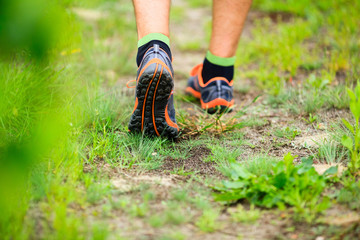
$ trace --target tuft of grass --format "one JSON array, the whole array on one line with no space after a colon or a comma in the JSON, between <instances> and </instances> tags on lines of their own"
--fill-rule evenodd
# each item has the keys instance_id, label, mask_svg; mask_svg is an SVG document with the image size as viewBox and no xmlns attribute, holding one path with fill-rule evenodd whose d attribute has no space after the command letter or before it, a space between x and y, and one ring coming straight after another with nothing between
<instances>
[{"instance_id":1,"label":"tuft of grass","mask_svg":"<svg viewBox=\"0 0 360 240\"><path fill-rule=\"evenodd\" d=\"M177 203L171 202L170 201L167 205L167 209L164 211L163 216L166 220L166 224L179 225L189 221L191 214L182 208L182 206Z\"/></svg>"},{"instance_id":2,"label":"tuft of grass","mask_svg":"<svg viewBox=\"0 0 360 240\"><path fill-rule=\"evenodd\" d=\"M192 149L193 145L189 144L189 142L174 143L172 142L166 141L162 143L161 147L158 152L161 155L165 157L169 157L173 159L185 159L189 157L190 150Z\"/></svg>"},{"instance_id":3,"label":"tuft of grass","mask_svg":"<svg viewBox=\"0 0 360 240\"><path fill-rule=\"evenodd\" d=\"M144 137L140 135L131 135L128 139L127 147L130 154L132 160L129 165L129 168L134 164L143 168L150 169L156 169L160 167L162 163L162 157L157 153L157 149L161 149L162 144L168 140L160 138L150 138Z\"/></svg>"},{"instance_id":4,"label":"tuft of grass","mask_svg":"<svg viewBox=\"0 0 360 240\"><path fill-rule=\"evenodd\" d=\"M284 108L290 111L294 114L301 115L310 115L314 116L321 109L332 109L330 108L342 109L347 108L349 103L349 99L346 93L346 89L344 84L339 85L334 87L320 84L322 83L315 83L321 85L316 86L314 82L313 85L306 83L305 87L299 88L289 88L282 90L277 96L269 95L267 100L269 105L275 108L280 107Z\"/></svg>"},{"instance_id":5,"label":"tuft of grass","mask_svg":"<svg viewBox=\"0 0 360 240\"><path fill-rule=\"evenodd\" d=\"M107 240L110 235L110 231L109 226L102 222L98 222L98 223L93 224L92 229L92 239L97 240Z\"/></svg>"},{"instance_id":6,"label":"tuft of grass","mask_svg":"<svg viewBox=\"0 0 360 240\"><path fill-rule=\"evenodd\" d=\"M249 224L253 223L257 221L261 215L261 213L259 209L255 209L254 205L251 205L249 210L245 210L242 205L239 204L236 208L228 208L227 211L230 215L233 221L238 222L246 223Z\"/></svg>"},{"instance_id":7,"label":"tuft of grass","mask_svg":"<svg viewBox=\"0 0 360 240\"><path fill-rule=\"evenodd\" d=\"M271 170L273 166L274 165L278 162L281 161L277 158L276 158L264 155L257 155L250 157L249 158L241 162L242 164L249 172L258 176L271 174Z\"/></svg>"},{"instance_id":8,"label":"tuft of grass","mask_svg":"<svg viewBox=\"0 0 360 240\"><path fill-rule=\"evenodd\" d=\"M152 227L157 228L162 227L166 222L166 220L162 214L161 213L159 214L152 214L147 220L147 221Z\"/></svg>"},{"instance_id":9,"label":"tuft of grass","mask_svg":"<svg viewBox=\"0 0 360 240\"><path fill-rule=\"evenodd\" d=\"M132 203L127 210L127 211L131 216L136 217L144 217L148 214L149 210L149 204L146 202L135 202L137 203Z\"/></svg>"},{"instance_id":10,"label":"tuft of grass","mask_svg":"<svg viewBox=\"0 0 360 240\"><path fill-rule=\"evenodd\" d=\"M111 190L111 188L109 184L107 183L91 183L87 189L86 197L87 195L87 201L91 204L99 203L104 197L108 196Z\"/></svg>"},{"instance_id":11,"label":"tuft of grass","mask_svg":"<svg viewBox=\"0 0 360 240\"><path fill-rule=\"evenodd\" d=\"M300 135L300 130L297 129L292 127L287 127L283 128L277 128L273 131L273 135L279 138L286 138L290 140L296 139L294 138L299 135Z\"/></svg>"},{"instance_id":12,"label":"tuft of grass","mask_svg":"<svg viewBox=\"0 0 360 240\"><path fill-rule=\"evenodd\" d=\"M317 156L320 162L324 162L331 165L340 163L344 161L344 159L347 159L347 154L348 156L346 149L344 149L344 147L332 140L329 140L325 139L324 141L320 143L316 143L318 146L318 151Z\"/></svg>"},{"instance_id":13,"label":"tuft of grass","mask_svg":"<svg viewBox=\"0 0 360 240\"><path fill-rule=\"evenodd\" d=\"M265 126L268 122L268 120L259 118L255 116L250 116L249 118L245 120L244 125L251 128L255 128Z\"/></svg>"},{"instance_id":14,"label":"tuft of grass","mask_svg":"<svg viewBox=\"0 0 360 240\"><path fill-rule=\"evenodd\" d=\"M232 162L236 162L238 158L242 152L242 150L238 148L230 148L225 146L221 144L215 144L217 145L211 144L207 144L207 146L211 151L212 155L211 153L206 159L203 160L206 162L214 162L222 164L220 163Z\"/></svg>"},{"instance_id":15,"label":"tuft of grass","mask_svg":"<svg viewBox=\"0 0 360 240\"><path fill-rule=\"evenodd\" d=\"M203 211L203 213L198 219L195 224L201 231L206 232L213 232L217 230L221 227L218 221L217 220L220 214L218 210L216 209L207 209Z\"/></svg>"}]
</instances>

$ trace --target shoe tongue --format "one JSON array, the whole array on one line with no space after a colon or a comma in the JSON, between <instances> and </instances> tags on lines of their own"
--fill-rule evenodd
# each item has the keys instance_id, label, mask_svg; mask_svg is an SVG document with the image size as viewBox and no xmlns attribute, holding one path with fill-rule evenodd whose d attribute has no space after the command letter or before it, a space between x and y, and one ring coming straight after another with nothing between
<instances>
[{"instance_id":1,"label":"shoe tongue","mask_svg":"<svg viewBox=\"0 0 360 240\"><path fill-rule=\"evenodd\" d=\"M155 44L153 45L154 49L153 49L155 53L159 53L159 49L160 49L158 44Z\"/></svg>"},{"instance_id":2,"label":"shoe tongue","mask_svg":"<svg viewBox=\"0 0 360 240\"><path fill-rule=\"evenodd\" d=\"M219 99L221 96L221 81L216 81L215 80L218 94Z\"/></svg>"}]
</instances>

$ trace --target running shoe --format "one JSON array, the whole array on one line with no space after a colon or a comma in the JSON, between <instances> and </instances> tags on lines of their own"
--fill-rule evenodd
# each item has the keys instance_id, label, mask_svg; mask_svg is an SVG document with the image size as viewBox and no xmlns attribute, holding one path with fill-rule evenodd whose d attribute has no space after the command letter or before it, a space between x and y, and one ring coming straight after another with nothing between
<instances>
[{"instance_id":1,"label":"running shoe","mask_svg":"<svg viewBox=\"0 0 360 240\"><path fill-rule=\"evenodd\" d=\"M179 128L176 122L173 93L174 84L173 79L174 72L173 71L171 60L165 51L164 51L155 43L145 54L138 69L136 82L135 105L128 127L129 133L141 133L148 136L163 136L172 139L176 138L179 132Z\"/></svg>"},{"instance_id":2,"label":"running shoe","mask_svg":"<svg viewBox=\"0 0 360 240\"><path fill-rule=\"evenodd\" d=\"M233 94L233 81L229 82L226 78L222 77L214 77L204 84L201 73L202 73L203 64L199 64L193 68L190 74L190 78L188 80L188 84L185 92L191 95L200 100L201 104L201 108L205 110L209 113L222 112L231 111L231 107L234 105Z\"/></svg>"}]
</instances>

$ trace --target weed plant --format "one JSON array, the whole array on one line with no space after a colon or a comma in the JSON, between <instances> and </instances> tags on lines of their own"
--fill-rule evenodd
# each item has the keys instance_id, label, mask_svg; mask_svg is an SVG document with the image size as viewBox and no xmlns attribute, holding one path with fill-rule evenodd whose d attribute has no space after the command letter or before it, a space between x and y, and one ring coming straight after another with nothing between
<instances>
[{"instance_id":1,"label":"weed plant","mask_svg":"<svg viewBox=\"0 0 360 240\"><path fill-rule=\"evenodd\" d=\"M348 164L349 172L358 176L360 168L360 155L359 157L360 131L359 123L360 117L360 86L358 83L354 91L348 89L348 93L350 97L350 110L354 119L354 124L352 124L346 120L342 119L345 126L351 133L351 135L343 135L341 142L348 149L350 153L350 161Z\"/></svg>"},{"instance_id":2,"label":"weed plant","mask_svg":"<svg viewBox=\"0 0 360 240\"><path fill-rule=\"evenodd\" d=\"M218 192L214 194L216 200L226 203L233 203L244 199L255 205L268 208L277 207L284 210L286 206L293 206L295 219L310 222L314 221L318 213L322 212L329 207L330 203L329 198L320 196L326 187L326 177L318 174L312 166L312 159L304 159L300 165L293 165L294 157L290 153L284 156L284 160L279 162L272 167L272 172L259 175L256 175L248 171L243 165L236 163L232 163L229 172L228 170L230 181L225 181L219 186L213 188ZM334 170L330 168L325 175Z\"/></svg>"},{"instance_id":3,"label":"weed plant","mask_svg":"<svg viewBox=\"0 0 360 240\"><path fill-rule=\"evenodd\" d=\"M356 181L355 179L344 179L343 183L344 187L340 189L337 195L337 201L340 203L347 204L351 209L358 210L360 209L360 180Z\"/></svg>"}]
</instances>

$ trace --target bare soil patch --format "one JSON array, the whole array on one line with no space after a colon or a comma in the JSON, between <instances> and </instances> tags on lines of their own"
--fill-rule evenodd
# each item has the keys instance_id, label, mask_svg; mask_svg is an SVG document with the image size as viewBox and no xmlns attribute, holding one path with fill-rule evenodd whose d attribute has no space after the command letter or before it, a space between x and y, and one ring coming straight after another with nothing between
<instances>
[{"instance_id":1,"label":"bare soil patch","mask_svg":"<svg viewBox=\"0 0 360 240\"><path fill-rule=\"evenodd\" d=\"M190 157L186 159L176 159L166 158L162 167L158 171L165 172L170 172L175 170L173 169L180 169L184 172L193 172L200 175L207 176L220 176L219 172L215 169L215 164L211 162L206 162L202 161L212 152L208 148L204 147L196 147L190 150Z\"/></svg>"}]
</instances>

